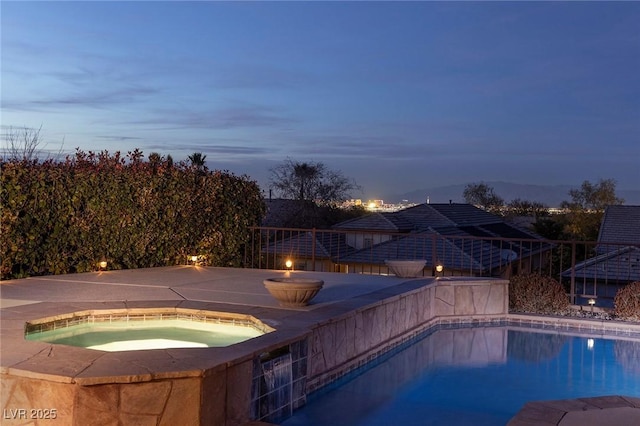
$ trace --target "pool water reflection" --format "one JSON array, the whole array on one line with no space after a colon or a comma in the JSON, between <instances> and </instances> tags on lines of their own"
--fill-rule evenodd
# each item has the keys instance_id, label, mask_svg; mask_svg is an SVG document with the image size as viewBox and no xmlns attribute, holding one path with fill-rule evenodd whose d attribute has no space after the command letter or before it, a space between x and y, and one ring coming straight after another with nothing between
<instances>
[{"instance_id":1,"label":"pool water reflection","mask_svg":"<svg viewBox=\"0 0 640 426\"><path fill-rule=\"evenodd\" d=\"M341 380L338 388L322 390L309 397L308 404L282 424L287 426L304 425L504 425L529 401L564 399L605 395L624 395L640 397L640 340L615 340L584 336L560 334L541 330L524 330L505 327L478 327L436 331L373 367Z\"/></svg>"}]
</instances>

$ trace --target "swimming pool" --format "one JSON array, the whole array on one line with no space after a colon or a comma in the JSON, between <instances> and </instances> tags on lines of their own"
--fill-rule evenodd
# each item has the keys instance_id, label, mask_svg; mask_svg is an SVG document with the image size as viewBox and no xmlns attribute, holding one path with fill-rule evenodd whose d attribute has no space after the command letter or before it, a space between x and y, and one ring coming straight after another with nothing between
<instances>
[{"instance_id":1,"label":"swimming pool","mask_svg":"<svg viewBox=\"0 0 640 426\"><path fill-rule=\"evenodd\" d=\"M624 395L640 397L640 339L608 339L587 335L573 335L541 330L528 330L509 327L478 327L435 331L408 347L388 357L365 371L359 371L342 379L331 389L323 389L310 396L307 405L282 424L287 426L304 425L475 425L505 425L527 401L563 399L604 395Z\"/></svg>"}]
</instances>

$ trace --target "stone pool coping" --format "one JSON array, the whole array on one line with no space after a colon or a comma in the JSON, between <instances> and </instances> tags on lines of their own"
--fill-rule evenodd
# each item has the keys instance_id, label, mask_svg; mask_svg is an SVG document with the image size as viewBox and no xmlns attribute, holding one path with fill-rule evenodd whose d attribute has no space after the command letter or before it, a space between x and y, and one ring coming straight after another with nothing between
<instances>
[{"instance_id":1,"label":"stone pool coping","mask_svg":"<svg viewBox=\"0 0 640 426\"><path fill-rule=\"evenodd\" d=\"M615 395L611 396L605 396L564 400L538 401L527 403L518 414L511 419L507 426L524 426L539 425L562 426L599 426L604 425L631 426L640 424L640 398Z\"/></svg>"},{"instance_id":2,"label":"stone pool coping","mask_svg":"<svg viewBox=\"0 0 640 426\"><path fill-rule=\"evenodd\" d=\"M275 331L275 329L261 322L252 316L221 312L186 309L177 307L171 308L138 308L76 311L72 313L41 318L34 320L25 323L25 336L35 337L29 340L40 340L35 338L40 333L66 329L70 327L89 324L94 325L117 323L124 323L132 325L139 325L151 321L174 321L179 320L187 323L210 324L218 324L248 327L255 329L263 334Z\"/></svg>"}]
</instances>

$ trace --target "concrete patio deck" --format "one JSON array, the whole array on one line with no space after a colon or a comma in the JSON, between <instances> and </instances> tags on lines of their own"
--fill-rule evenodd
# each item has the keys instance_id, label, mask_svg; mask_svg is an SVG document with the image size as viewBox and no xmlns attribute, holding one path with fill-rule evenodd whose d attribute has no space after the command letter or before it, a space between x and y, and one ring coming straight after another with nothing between
<instances>
[{"instance_id":1,"label":"concrete patio deck","mask_svg":"<svg viewBox=\"0 0 640 426\"><path fill-rule=\"evenodd\" d=\"M12 385L7 377L17 375L26 379L43 380L64 383L76 383L88 388L96 388L107 383L121 383L132 378L143 381L175 378L176 361L184 369L193 370L193 375L240 358L248 360L256 351L246 342L212 352L189 349L137 351L124 355L24 340L24 322L81 310L100 310L170 306L191 309L202 309L252 315L278 330L277 338L280 343L296 336L300 327L307 327L343 316L347 313L414 290L434 282L432 277L409 279L390 276L199 267L193 266L172 267L40 277L0 282L0 374L2 378L2 406L5 410L26 407L29 401L8 391ZM556 425L560 426L612 424L601 421L615 419L617 425L640 424L640 399L607 396L595 401L573 400L554 405L554 411L549 408L550 401L530 403L511 421L510 425ZM323 279L326 285L308 307L282 309L263 286L263 279L288 276ZM260 338L264 348L277 342L266 334ZM188 407L190 395L185 394L184 399ZM19 424L5 420L6 424Z\"/></svg>"},{"instance_id":2,"label":"concrete patio deck","mask_svg":"<svg viewBox=\"0 0 640 426\"><path fill-rule=\"evenodd\" d=\"M193 266L178 266L158 268L111 271L91 273L38 277L0 282L0 308L11 308L16 306L42 302L70 303L83 302L110 302L174 300L178 301L185 300L271 308L281 308L264 287L262 281L267 278L299 275L308 278L319 278L325 281L324 287L310 306L300 309L310 311L343 300L392 286L408 280L392 276L322 273L292 271L201 267Z\"/></svg>"}]
</instances>

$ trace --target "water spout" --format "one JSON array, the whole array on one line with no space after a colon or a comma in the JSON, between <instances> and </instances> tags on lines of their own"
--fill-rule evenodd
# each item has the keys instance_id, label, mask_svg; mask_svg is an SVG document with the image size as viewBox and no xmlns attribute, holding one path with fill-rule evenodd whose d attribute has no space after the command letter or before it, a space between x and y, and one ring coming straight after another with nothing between
<instances>
[{"instance_id":1,"label":"water spout","mask_svg":"<svg viewBox=\"0 0 640 426\"><path fill-rule=\"evenodd\" d=\"M267 415L266 420L277 423L291 416L292 412L292 380L292 360L291 353L286 353L260 363L266 388L266 407Z\"/></svg>"}]
</instances>

